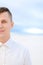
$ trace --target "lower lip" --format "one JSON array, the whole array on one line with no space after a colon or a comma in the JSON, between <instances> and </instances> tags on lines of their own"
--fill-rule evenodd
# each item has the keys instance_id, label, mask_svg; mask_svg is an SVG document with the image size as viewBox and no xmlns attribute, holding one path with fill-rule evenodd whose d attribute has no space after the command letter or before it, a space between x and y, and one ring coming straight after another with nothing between
<instances>
[{"instance_id":1,"label":"lower lip","mask_svg":"<svg viewBox=\"0 0 43 65\"><path fill-rule=\"evenodd\" d=\"M4 32L4 30L0 30L0 32Z\"/></svg>"}]
</instances>

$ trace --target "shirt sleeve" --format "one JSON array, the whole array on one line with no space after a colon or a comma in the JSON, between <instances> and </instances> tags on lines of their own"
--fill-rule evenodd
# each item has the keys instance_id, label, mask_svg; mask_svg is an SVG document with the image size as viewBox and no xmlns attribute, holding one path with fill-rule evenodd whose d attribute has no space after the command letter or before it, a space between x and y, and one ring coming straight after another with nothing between
<instances>
[{"instance_id":1,"label":"shirt sleeve","mask_svg":"<svg viewBox=\"0 0 43 65\"><path fill-rule=\"evenodd\" d=\"M32 65L31 62L29 51L29 50L26 49L25 52L24 64L25 65Z\"/></svg>"}]
</instances>

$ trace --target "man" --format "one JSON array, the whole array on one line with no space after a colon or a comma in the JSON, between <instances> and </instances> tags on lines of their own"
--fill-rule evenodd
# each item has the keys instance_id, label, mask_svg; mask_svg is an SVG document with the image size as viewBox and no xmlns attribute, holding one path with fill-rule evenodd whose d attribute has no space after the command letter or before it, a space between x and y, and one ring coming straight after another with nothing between
<instances>
[{"instance_id":1,"label":"man","mask_svg":"<svg viewBox=\"0 0 43 65\"><path fill-rule=\"evenodd\" d=\"M0 65L31 65L31 64L29 56L29 52L26 50L28 49L26 49L15 42L14 42L10 36L10 31L12 28L14 23L12 21L12 15L8 8L4 7L0 7Z\"/></svg>"}]
</instances>

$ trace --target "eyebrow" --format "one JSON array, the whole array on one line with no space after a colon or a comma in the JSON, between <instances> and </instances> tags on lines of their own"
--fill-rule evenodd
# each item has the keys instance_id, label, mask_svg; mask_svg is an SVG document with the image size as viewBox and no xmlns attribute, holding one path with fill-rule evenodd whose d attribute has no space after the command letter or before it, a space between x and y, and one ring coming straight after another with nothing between
<instances>
[{"instance_id":1,"label":"eyebrow","mask_svg":"<svg viewBox=\"0 0 43 65\"><path fill-rule=\"evenodd\" d=\"M1 22L7 22L7 21L3 19Z\"/></svg>"}]
</instances>

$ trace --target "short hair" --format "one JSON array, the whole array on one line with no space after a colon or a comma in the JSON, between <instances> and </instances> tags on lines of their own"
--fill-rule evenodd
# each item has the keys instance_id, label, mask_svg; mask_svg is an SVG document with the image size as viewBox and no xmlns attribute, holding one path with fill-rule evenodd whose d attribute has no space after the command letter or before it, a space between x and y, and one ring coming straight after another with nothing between
<instances>
[{"instance_id":1,"label":"short hair","mask_svg":"<svg viewBox=\"0 0 43 65\"><path fill-rule=\"evenodd\" d=\"M12 21L12 15L9 9L5 7L0 7L0 13L7 12L8 12L11 18Z\"/></svg>"}]
</instances>

